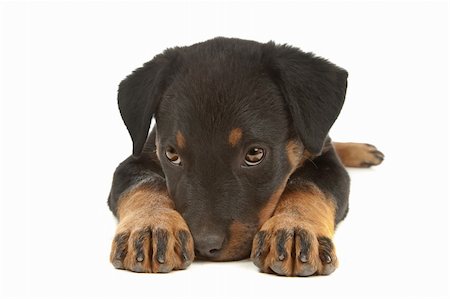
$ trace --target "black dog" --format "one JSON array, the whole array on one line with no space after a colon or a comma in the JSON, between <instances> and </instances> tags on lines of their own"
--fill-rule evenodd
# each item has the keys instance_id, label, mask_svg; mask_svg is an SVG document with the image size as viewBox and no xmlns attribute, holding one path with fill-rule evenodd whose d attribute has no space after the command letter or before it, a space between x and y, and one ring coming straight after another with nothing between
<instances>
[{"instance_id":1,"label":"black dog","mask_svg":"<svg viewBox=\"0 0 450 299\"><path fill-rule=\"evenodd\" d=\"M292 276L327 275L334 271L338 264L332 239L336 224L343 220L348 210L349 178L344 166L367 167L381 163L384 156L371 145L354 143L331 143L328 133L343 106L347 84L347 72L328 61L290 46L224 38L218 38L187 47L168 49L123 80L119 86L118 101L121 114L133 141L133 155L120 164L115 172L108 204L119 221L111 252L111 261L116 268L140 272L164 272L185 268L196 258L218 261L235 260L251 257L256 266L265 272ZM156 119L156 127L148 134L152 117Z\"/></svg>"}]
</instances>

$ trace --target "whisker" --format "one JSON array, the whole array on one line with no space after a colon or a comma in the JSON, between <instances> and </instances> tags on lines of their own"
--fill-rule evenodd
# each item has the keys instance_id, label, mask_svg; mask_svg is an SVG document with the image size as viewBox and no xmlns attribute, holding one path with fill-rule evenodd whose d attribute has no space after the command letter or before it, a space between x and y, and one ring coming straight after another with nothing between
<instances>
[{"instance_id":1,"label":"whisker","mask_svg":"<svg viewBox=\"0 0 450 299\"><path fill-rule=\"evenodd\" d=\"M317 170L318 168L318 167L314 162L314 161L309 158L306 159L311 162L316 168Z\"/></svg>"}]
</instances>

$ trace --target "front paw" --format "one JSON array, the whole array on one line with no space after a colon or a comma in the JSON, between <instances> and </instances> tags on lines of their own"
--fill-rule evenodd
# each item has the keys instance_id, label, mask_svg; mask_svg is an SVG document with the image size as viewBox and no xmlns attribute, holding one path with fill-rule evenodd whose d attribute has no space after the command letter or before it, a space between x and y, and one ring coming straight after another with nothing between
<instances>
[{"instance_id":1,"label":"front paw","mask_svg":"<svg viewBox=\"0 0 450 299\"><path fill-rule=\"evenodd\" d=\"M338 266L338 260L335 253L335 249L332 240L328 237L321 235L314 226L296 219L291 216L277 215L268 220L254 238L251 257L255 265L260 268L262 272L271 273L287 276L298 276L327 275L333 272Z\"/></svg>"},{"instance_id":2,"label":"front paw","mask_svg":"<svg viewBox=\"0 0 450 299\"><path fill-rule=\"evenodd\" d=\"M148 215L129 215L120 221L112 244L110 259L115 268L129 270L135 272L143 272L164 273L179 269L184 269L190 265L194 258L194 249L192 236L186 223L179 213L173 210L167 209L163 209Z\"/></svg>"}]
</instances>

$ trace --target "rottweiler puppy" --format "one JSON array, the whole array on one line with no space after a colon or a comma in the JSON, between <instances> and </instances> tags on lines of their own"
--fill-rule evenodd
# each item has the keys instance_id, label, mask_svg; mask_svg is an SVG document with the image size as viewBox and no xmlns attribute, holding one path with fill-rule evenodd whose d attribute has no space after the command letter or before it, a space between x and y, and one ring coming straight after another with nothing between
<instances>
[{"instance_id":1,"label":"rottweiler puppy","mask_svg":"<svg viewBox=\"0 0 450 299\"><path fill-rule=\"evenodd\" d=\"M328 133L343 106L347 85L347 72L326 60L291 46L225 38L217 38L191 46L170 48L137 69L120 83L118 97L120 113L133 141L132 155L120 164L115 171L108 203L119 223L113 240L110 260L116 268L139 272L167 272L188 267L195 258L216 261L240 260L250 257L261 271L289 276L329 275L337 268L338 261L332 239L336 226L347 215L350 178L343 166L364 167L380 164L384 155L369 144L331 142ZM152 117L157 122L149 134Z\"/></svg>"}]
</instances>

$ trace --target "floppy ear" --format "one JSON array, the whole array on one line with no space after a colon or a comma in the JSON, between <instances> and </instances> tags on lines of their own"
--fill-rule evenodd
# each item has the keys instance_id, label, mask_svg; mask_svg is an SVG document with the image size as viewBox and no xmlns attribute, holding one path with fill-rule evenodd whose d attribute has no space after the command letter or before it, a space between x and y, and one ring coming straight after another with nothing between
<instances>
[{"instance_id":1,"label":"floppy ear","mask_svg":"<svg viewBox=\"0 0 450 299\"><path fill-rule=\"evenodd\" d=\"M268 63L271 76L276 82L282 93L292 117L294 129L304 144L307 150L314 154L320 153L328 133L340 112L344 102L347 85L347 72L324 59L315 56L311 53L306 53L296 48L284 45L276 45L271 42L264 45L266 63Z\"/></svg>"},{"instance_id":2,"label":"floppy ear","mask_svg":"<svg viewBox=\"0 0 450 299\"><path fill-rule=\"evenodd\" d=\"M119 85L118 98L119 109L123 120L131 136L133 143L133 156L139 156L145 144L152 119L157 109L164 91L167 86L172 69L176 59L174 49L168 49L162 54L156 56L150 61L146 63L140 68L136 69L133 73L125 78Z\"/></svg>"}]
</instances>

